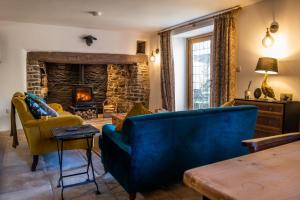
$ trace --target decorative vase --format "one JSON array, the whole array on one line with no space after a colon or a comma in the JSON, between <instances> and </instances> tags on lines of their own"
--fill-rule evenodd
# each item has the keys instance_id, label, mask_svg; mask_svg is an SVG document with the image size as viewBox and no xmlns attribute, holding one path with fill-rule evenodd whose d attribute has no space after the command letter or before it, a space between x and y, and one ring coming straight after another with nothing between
<instances>
[{"instance_id":1,"label":"decorative vase","mask_svg":"<svg viewBox=\"0 0 300 200\"><path fill-rule=\"evenodd\" d=\"M251 91L249 90L245 90L245 99L250 99L251 93Z\"/></svg>"},{"instance_id":2,"label":"decorative vase","mask_svg":"<svg viewBox=\"0 0 300 200\"><path fill-rule=\"evenodd\" d=\"M256 88L254 92L254 96L257 100L258 99L261 97L262 93L261 89L260 88Z\"/></svg>"}]
</instances>

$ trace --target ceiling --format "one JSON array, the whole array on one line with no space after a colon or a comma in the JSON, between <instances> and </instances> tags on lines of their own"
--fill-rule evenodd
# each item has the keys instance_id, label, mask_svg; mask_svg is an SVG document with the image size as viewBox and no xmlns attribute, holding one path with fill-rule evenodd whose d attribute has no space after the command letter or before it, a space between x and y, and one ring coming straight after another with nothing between
<instances>
[{"instance_id":1,"label":"ceiling","mask_svg":"<svg viewBox=\"0 0 300 200\"><path fill-rule=\"evenodd\" d=\"M46 24L71 26L100 29L116 30L154 32L173 25L193 19L210 13L238 5L246 6L261 0L0 0L0 20L36 23L41 24ZM96 17L89 14L88 11L95 11L102 11L102 16Z\"/></svg>"}]
</instances>

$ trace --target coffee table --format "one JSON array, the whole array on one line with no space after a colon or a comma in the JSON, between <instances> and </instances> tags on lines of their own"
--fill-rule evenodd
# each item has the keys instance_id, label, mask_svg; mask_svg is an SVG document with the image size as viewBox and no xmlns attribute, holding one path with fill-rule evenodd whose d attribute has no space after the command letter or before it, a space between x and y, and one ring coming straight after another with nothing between
<instances>
[{"instance_id":1,"label":"coffee table","mask_svg":"<svg viewBox=\"0 0 300 200\"><path fill-rule=\"evenodd\" d=\"M65 127L61 127L52 129L52 131L53 135L57 142L57 147L59 160L60 170L60 176L58 182L58 187L62 187L61 192L61 199L63 200L64 198L63 193L64 189L70 187L77 186L90 183L94 183L96 186L97 191L95 193L100 194L97 183L95 177L94 169L92 159L92 154L91 150L93 145L93 138L95 134L99 133L99 130L91 125L78 125L80 126ZM63 146L65 141L70 141L72 140L86 140L88 148L87 151L87 168L85 172L71 174L67 175L63 175L63 158L64 146ZM79 175L83 175L84 174L88 175L87 176L87 180L82 182L66 185L64 183L64 178L66 178ZM90 166L91 168L93 178L91 179L90 180L89 174L89 170Z\"/></svg>"}]
</instances>

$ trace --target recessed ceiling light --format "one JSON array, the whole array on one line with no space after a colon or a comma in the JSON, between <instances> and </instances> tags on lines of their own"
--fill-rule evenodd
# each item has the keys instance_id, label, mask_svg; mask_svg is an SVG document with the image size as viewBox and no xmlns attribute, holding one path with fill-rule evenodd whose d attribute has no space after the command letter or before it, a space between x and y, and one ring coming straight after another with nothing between
<instances>
[{"instance_id":1,"label":"recessed ceiling light","mask_svg":"<svg viewBox=\"0 0 300 200\"><path fill-rule=\"evenodd\" d=\"M103 14L99 11L91 11L87 12L89 13L93 16L101 16Z\"/></svg>"}]
</instances>

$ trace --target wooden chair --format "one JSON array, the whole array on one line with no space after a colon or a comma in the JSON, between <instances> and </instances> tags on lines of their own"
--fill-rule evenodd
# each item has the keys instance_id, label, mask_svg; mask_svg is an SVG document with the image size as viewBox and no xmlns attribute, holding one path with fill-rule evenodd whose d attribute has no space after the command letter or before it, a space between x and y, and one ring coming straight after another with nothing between
<instances>
[{"instance_id":1,"label":"wooden chair","mask_svg":"<svg viewBox=\"0 0 300 200\"><path fill-rule=\"evenodd\" d=\"M287 144L292 142L300 140L300 132L294 132L296 133L291 133L278 135L274 136L260 138L247 140L242 141L242 144L248 147L251 153L257 152L260 151L274 147L281 145Z\"/></svg>"}]
</instances>

